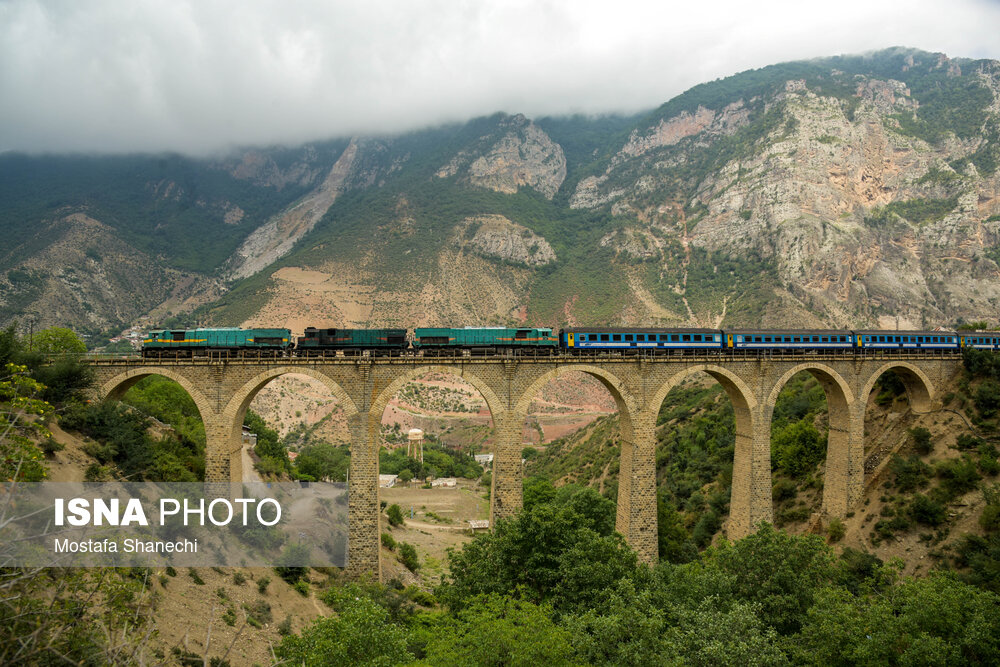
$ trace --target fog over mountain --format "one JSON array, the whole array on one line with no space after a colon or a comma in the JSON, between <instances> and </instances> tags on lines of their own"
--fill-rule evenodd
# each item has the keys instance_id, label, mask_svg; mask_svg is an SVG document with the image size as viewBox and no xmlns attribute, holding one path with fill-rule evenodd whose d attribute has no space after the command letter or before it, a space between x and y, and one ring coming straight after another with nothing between
<instances>
[{"instance_id":1,"label":"fog over mountain","mask_svg":"<svg viewBox=\"0 0 1000 667\"><path fill-rule=\"evenodd\" d=\"M722 2L683 6L638 1L498 2L435 0L414 3L376 2L130 2L119 0L65 3L48 0L11 0L0 4L0 150L43 152L94 151L100 152L173 151L202 155L237 145L291 144L332 137L408 130L500 111L519 112L534 117L574 113L630 112L653 107L695 84L777 62L869 50L899 44L972 57L1000 58L1000 4L980 0L818 4L784 1L764 3Z\"/></svg>"}]
</instances>

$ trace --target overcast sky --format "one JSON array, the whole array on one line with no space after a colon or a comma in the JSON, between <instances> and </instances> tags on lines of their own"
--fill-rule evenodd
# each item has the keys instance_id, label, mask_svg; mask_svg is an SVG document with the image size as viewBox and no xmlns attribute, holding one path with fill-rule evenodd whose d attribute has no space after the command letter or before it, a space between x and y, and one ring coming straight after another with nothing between
<instances>
[{"instance_id":1,"label":"overcast sky","mask_svg":"<svg viewBox=\"0 0 1000 667\"><path fill-rule=\"evenodd\" d=\"M288 144L349 134L399 131L503 110L537 117L550 114L628 112L654 107L695 84L771 63L903 45L965 57L1000 58L1000 0L837 1L641 2L633 0L516 1L458 0L333 1L329 0L0 0L0 150L121 152L165 150L201 154L237 145Z\"/></svg>"}]
</instances>

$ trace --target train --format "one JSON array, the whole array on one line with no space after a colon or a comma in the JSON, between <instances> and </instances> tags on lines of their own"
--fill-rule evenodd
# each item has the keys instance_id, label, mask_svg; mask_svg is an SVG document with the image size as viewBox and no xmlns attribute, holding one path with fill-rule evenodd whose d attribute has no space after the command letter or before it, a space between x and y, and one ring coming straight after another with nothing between
<instances>
[{"instance_id":1,"label":"train","mask_svg":"<svg viewBox=\"0 0 1000 667\"><path fill-rule=\"evenodd\" d=\"M826 353L857 354L871 351L929 353L959 352L965 348L1000 351L1000 332L970 331L804 330L597 327L562 328L556 333L552 328L508 327L418 328L411 330L400 328L362 329L307 327L302 337L294 338L290 330L274 328L220 328L164 329L150 331L142 342L142 357L155 358L231 357L390 356L482 356L513 353L532 356L616 354L620 355L765 354Z\"/></svg>"}]
</instances>

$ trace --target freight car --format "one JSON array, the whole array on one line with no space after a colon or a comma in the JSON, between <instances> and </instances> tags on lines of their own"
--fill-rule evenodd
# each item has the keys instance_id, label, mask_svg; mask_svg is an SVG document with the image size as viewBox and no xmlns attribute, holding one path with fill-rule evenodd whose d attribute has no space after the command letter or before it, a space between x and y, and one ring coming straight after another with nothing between
<instances>
[{"instance_id":1,"label":"freight car","mask_svg":"<svg viewBox=\"0 0 1000 667\"><path fill-rule=\"evenodd\" d=\"M198 329L167 329L150 331L142 345L142 356L156 358L186 358L207 356L211 353L260 357L271 356L285 356L294 346L290 330L286 329L196 328Z\"/></svg>"},{"instance_id":2,"label":"freight car","mask_svg":"<svg viewBox=\"0 0 1000 667\"><path fill-rule=\"evenodd\" d=\"M549 328L518 328L467 327L463 328L418 328L414 330L413 348L426 356L452 355L466 350L472 355L494 354L500 351L518 349L533 354L551 354L557 351L558 339Z\"/></svg>"},{"instance_id":3,"label":"freight car","mask_svg":"<svg viewBox=\"0 0 1000 667\"><path fill-rule=\"evenodd\" d=\"M358 329L328 328L320 329L313 327L307 327L303 336L298 338L296 351L299 356L318 356L342 352L347 356L359 355L369 350L376 356L399 356L408 348L407 329Z\"/></svg>"}]
</instances>

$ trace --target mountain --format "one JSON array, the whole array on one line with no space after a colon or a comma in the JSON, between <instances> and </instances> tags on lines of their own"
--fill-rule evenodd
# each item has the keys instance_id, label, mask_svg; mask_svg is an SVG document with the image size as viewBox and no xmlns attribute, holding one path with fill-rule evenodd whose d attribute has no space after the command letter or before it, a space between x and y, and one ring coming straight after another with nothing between
<instances>
[{"instance_id":1,"label":"mountain","mask_svg":"<svg viewBox=\"0 0 1000 667\"><path fill-rule=\"evenodd\" d=\"M509 113L396 136L360 137L297 147L248 150L207 161L172 156L86 157L0 156L0 229L13 242L0 259L0 312L7 321L26 311L89 330L106 330L153 311L149 323L167 318L223 324L315 325L590 324L932 327L969 319L997 323L1000 294L1000 64L897 48L870 54L779 64L696 86L657 109L637 116L531 118ZM116 281L95 271L127 251L109 241L90 247L65 235L82 215L119 243L134 249L130 280ZM100 288L81 289L68 279L60 261L69 261L81 284L98 281ZM142 294L119 286L132 280L147 284Z\"/></svg>"}]
</instances>

